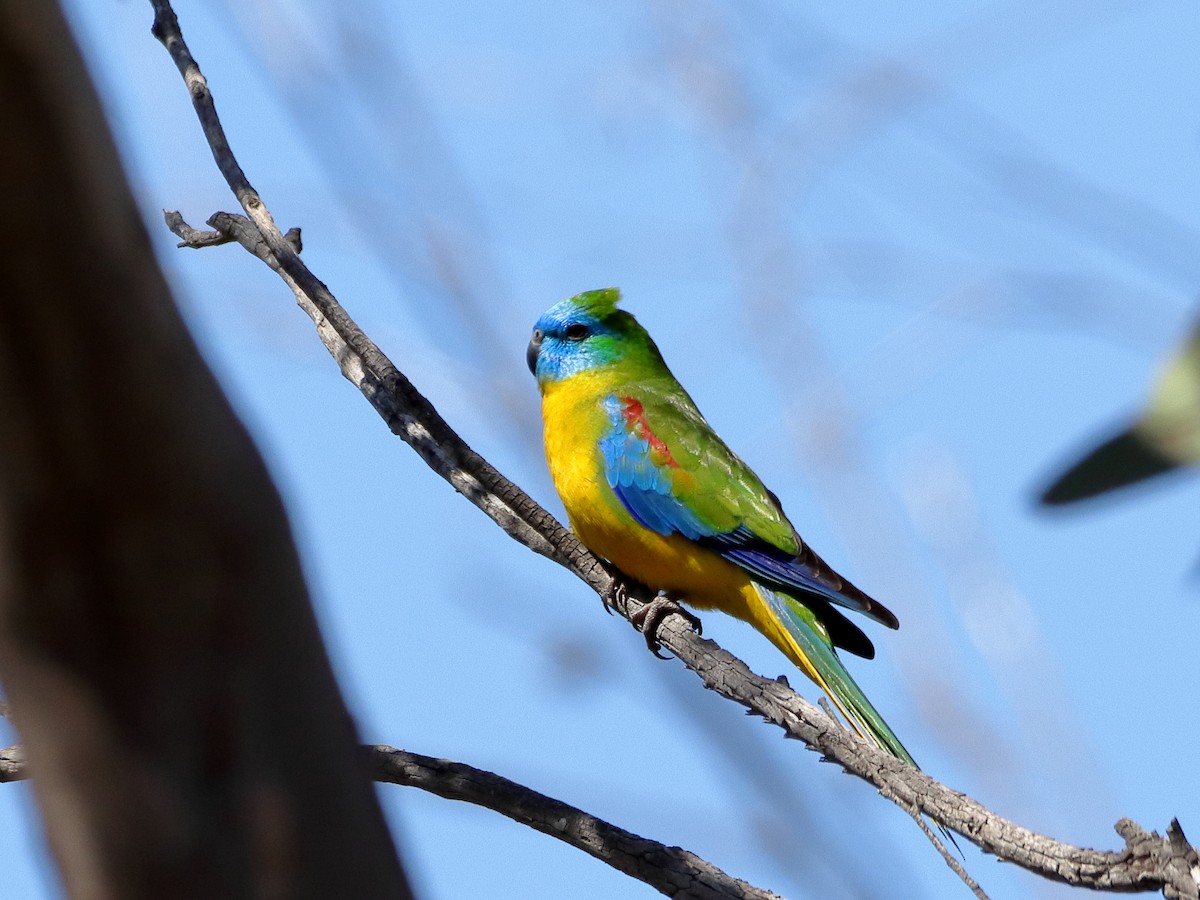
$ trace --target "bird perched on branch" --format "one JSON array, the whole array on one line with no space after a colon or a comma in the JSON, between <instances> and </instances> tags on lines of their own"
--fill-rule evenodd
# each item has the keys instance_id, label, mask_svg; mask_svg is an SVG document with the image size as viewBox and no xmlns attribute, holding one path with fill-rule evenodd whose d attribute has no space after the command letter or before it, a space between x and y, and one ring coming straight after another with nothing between
<instances>
[{"instance_id":1,"label":"bird perched on branch","mask_svg":"<svg viewBox=\"0 0 1200 900\"><path fill-rule=\"evenodd\" d=\"M891 628L899 627L895 615L834 571L804 543L786 517L777 498L713 430L669 370L652 339L632 315L618 308L619 290L605 289L580 294L550 308L536 323L526 357L541 390L545 446L549 468L573 529L585 546L633 579L659 591L658 599L643 609L639 624L654 649L656 624L667 611L683 613L676 599L698 609L717 609L746 621L763 634L826 693L858 733L887 752L915 766L912 758L860 689L837 656L836 647L869 659L875 655L871 641L837 607L855 610Z\"/></svg>"}]
</instances>

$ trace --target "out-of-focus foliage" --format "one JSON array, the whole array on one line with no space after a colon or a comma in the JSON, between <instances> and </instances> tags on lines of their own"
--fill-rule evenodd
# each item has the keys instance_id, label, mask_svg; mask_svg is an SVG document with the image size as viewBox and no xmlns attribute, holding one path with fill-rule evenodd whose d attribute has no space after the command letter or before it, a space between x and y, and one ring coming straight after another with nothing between
<instances>
[{"instance_id":1,"label":"out-of-focus foliage","mask_svg":"<svg viewBox=\"0 0 1200 900\"><path fill-rule=\"evenodd\" d=\"M1149 405L1129 427L1102 443L1073 465L1043 492L1042 503L1049 505L1071 503L1143 481L1183 467L1200 464L1200 325L1198 321L1183 348L1169 359L1156 382Z\"/></svg>"}]
</instances>

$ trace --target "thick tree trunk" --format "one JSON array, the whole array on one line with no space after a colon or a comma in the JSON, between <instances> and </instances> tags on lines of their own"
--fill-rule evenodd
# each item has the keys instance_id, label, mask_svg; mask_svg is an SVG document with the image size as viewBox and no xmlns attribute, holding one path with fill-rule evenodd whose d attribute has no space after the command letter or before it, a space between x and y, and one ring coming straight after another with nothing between
<instances>
[{"instance_id":1,"label":"thick tree trunk","mask_svg":"<svg viewBox=\"0 0 1200 900\"><path fill-rule=\"evenodd\" d=\"M258 454L190 340L149 247L93 89L59 9L48 0L0 0L0 539L0 672L30 759L50 842L68 890L74 898L405 897L408 891L316 628L282 506Z\"/></svg>"}]
</instances>

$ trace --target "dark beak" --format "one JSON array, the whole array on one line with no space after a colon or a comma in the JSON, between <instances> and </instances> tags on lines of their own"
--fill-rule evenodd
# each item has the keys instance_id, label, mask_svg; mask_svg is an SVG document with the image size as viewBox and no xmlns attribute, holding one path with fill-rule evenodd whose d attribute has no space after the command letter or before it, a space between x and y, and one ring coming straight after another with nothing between
<instances>
[{"instance_id":1,"label":"dark beak","mask_svg":"<svg viewBox=\"0 0 1200 900\"><path fill-rule=\"evenodd\" d=\"M535 329L527 349L526 356L527 364L531 372L536 374L536 364L543 338L543 334L540 329Z\"/></svg>"}]
</instances>

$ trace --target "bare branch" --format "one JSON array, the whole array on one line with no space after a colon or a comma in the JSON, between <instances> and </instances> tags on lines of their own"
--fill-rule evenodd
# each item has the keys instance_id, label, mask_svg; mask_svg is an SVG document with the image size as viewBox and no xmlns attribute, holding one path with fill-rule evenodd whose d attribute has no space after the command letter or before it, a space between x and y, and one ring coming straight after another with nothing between
<instances>
[{"instance_id":1,"label":"bare branch","mask_svg":"<svg viewBox=\"0 0 1200 900\"><path fill-rule=\"evenodd\" d=\"M26 759L24 751L20 746L13 746L0 750L0 783L13 782L23 780L29 777L26 764Z\"/></svg>"},{"instance_id":2,"label":"bare branch","mask_svg":"<svg viewBox=\"0 0 1200 900\"><path fill-rule=\"evenodd\" d=\"M363 747L371 774L376 781L417 788L444 798L467 802L498 812L513 820L569 844L672 897L694 900L780 900L779 896L732 877L689 851L637 836L588 813L495 774L462 763L422 755L384 745ZM23 780L30 777L23 749L19 745L0 749L0 783Z\"/></svg>"},{"instance_id":3,"label":"bare branch","mask_svg":"<svg viewBox=\"0 0 1200 900\"><path fill-rule=\"evenodd\" d=\"M273 259L260 233L243 217L231 216L225 213L216 213L209 222L215 230L202 231L187 224L177 211L164 210L164 216L169 229L181 239L177 247L199 249L237 241L265 262L272 265ZM282 236L297 254L302 252L301 229L293 227Z\"/></svg>"},{"instance_id":4,"label":"bare branch","mask_svg":"<svg viewBox=\"0 0 1200 900\"><path fill-rule=\"evenodd\" d=\"M549 514L469 448L411 383L363 332L285 240L259 196L246 179L227 142L205 80L185 44L174 13L167 0L152 0L156 15L152 31L170 53L186 83L219 169L276 259L280 275L284 275L348 379L358 387L385 420L392 431L412 446L427 463L511 535L535 551L566 565L599 590L610 582L603 568Z\"/></svg>"},{"instance_id":5,"label":"bare branch","mask_svg":"<svg viewBox=\"0 0 1200 900\"><path fill-rule=\"evenodd\" d=\"M989 900L988 895L967 871L959 859L955 858L945 844L933 831L919 809L901 802L886 790L880 789L884 796L896 803L908 813L926 837L933 845L949 868L957 875L979 900ZM943 836L947 837L961 855L961 850L948 830L942 829ZM820 705L827 714L833 716L823 701Z\"/></svg>"},{"instance_id":6,"label":"bare branch","mask_svg":"<svg viewBox=\"0 0 1200 900\"><path fill-rule=\"evenodd\" d=\"M456 762L424 756L382 745L367 748L375 780L421 788L444 798L465 801L497 811L512 819L561 840L672 897L707 898L743 898L747 900L779 900L778 896L734 878L689 851L642 838L580 810L497 775Z\"/></svg>"},{"instance_id":7,"label":"bare branch","mask_svg":"<svg viewBox=\"0 0 1200 900\"><path fill-rule=\"evenodd\" d=\"M1104 891L1163 891L1167 897L1199 898L1200 873L1195 853L1174 822L1165 839L1153 833L1120 831L1128 844L1123 851L1096 851L1059 842L1003 819L970 798L862 742L782 683L753 674L739 659L694 633L681 616L669 615L659 628L660 642L701 678L704 685L783 728L787 737L797 738L870 783L903 808L920 811L996 856L1049 879ZM267 210L237 164L222 131L205 81L187 48L166 0L152 0L156 13L154 33L167 47L185 80L218 166L273 256L267 263L282 276L317 326L319 336L350 381L355 384L397 435L407 441L434 470L523 545L567 567L604 597L614 597L614 582L605 564L592 555L546 511L472 450L361 330L283 238ZM213 218L210 223L260 256L257 239L229 220ZM622 595L613 604L627 618L644 607L647 597Z\"/></svg>"}]
</instances>

